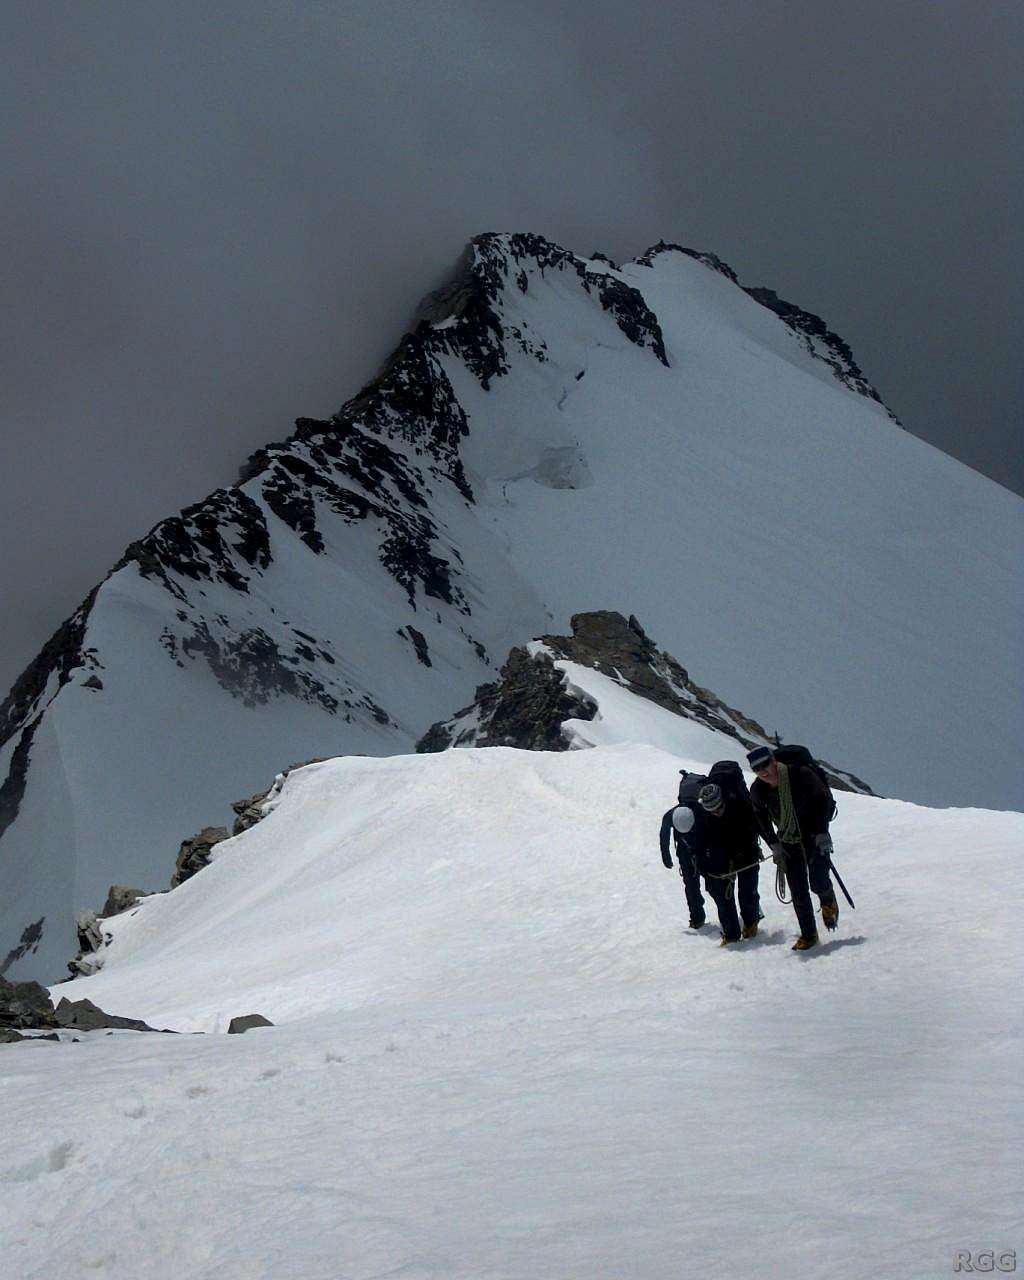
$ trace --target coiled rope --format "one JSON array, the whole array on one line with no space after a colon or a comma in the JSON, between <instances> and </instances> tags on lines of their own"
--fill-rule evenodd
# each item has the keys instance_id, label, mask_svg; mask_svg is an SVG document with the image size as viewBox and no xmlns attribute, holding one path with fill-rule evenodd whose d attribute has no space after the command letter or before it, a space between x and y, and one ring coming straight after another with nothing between
<instances>
[{"instance_id":1,"label":"coiled rope","mask_svg":"<svg viewBox=\"0 0 1024 1280\"><path fill-rule=\"evenodd\" d=\"M781 862L776 866L775 885L775 890L778 901L783 904L788 905L792 899L786 898L787 884L784 864Z\"/></svg>"}]
</instances>

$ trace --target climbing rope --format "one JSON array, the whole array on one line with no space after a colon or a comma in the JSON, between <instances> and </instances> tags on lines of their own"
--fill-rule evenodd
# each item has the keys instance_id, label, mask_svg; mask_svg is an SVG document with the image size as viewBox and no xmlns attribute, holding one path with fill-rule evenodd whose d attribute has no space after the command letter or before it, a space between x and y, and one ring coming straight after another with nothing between
<instances>
[{"instance_id":1,"label":"climbing rope","mask_svg":"<svg viewBox=\"0 0 1024 1280\"><path fill-rule=\"evenodd\" d=\"M701 872L705 877L727 881L735 880L740 873L770 860L766 857L760 856L756 860L742 867L736 868L726 873ZM786 897L787 886L784 865L776 865L775 888L776 895L780 903L788 905L792 899Z\"/></svg>"}]
</instances>

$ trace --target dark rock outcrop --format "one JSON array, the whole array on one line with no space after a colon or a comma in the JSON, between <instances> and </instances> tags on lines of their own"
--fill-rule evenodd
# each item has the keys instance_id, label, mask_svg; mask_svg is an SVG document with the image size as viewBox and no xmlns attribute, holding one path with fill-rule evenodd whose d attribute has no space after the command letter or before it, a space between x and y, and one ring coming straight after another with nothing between
<instances>
[{"instance_id":1,"label":"dark rock outcrop","mask_svg":"<svg viewBox=\"0 0 1024 1280\"><path fill-rule=\"evenodd\" d=\"M88 618L99 587L93 589L72 616L59 627L35 659L22 674L0 706L0 747L18 732L21 736L13 755L7 776L0 786L0 837L15 818L25 789L32 739L45 709L60 688L70 681L75 671L84 668L87 672L101 667L93 651L83 646Z\"/></svg>"},{"instance_id":2,"label":"dark rock outcrop","mask_svg":"<svg viewBox=\"0 0 1024 1280\"><path fill-rule=\"evenodd\" d=\"M590 667L618 681L634 693L668 710L699 721L750 746L768 740L767 733L757 722L728 706L711 692L692 681L688 673L672 655L658 649L634 615L627 619L617 612L595 611L572 616L570 636L546 635L538 638L556 657Z\"/></svg>"},{"instance_id":3,"label":"dark rock outcrop","mask_svg":"<svg viewBox=\"0 0 1024 1280\"><path fill-rule=\"evenodd\" d=\"M0 1028L19 1030L27 1028L51 1028L58 1025L50 997L46 989L36 982L30 981L11 983L0 977Z\"/></svg>"},{"instance_id":4,"label":"dark rock outcrop","mask_svg":"<svg viewBox=\"0 0 1024 1280\"><path fill-rule=\"evenodd\" d=\"M508 746L531 750L564 750L568 745L562 733L562 724L569 719L592 719L596 709L594 704L568 693L563 675L555 667L551 659L543 655L533 659L525 648L513 648L496 682L483 685L477 689L475 702L461 711L450 721L436 723L417 744L416 751L423 753L442 751L455 746Z\"/></svg>"},{"instance_id":5,"label":"dark rock outcrop","mask_svg":"<svg viewBox=\"0 0 1024 1280\"><path fill-rule=\"evenodd\" d=\"M249 829L264 818L268 813L267 802L278 794L284 782L291 772L309 765L323 762L326 757L316 757L305 761L294 763L282 771L267 788L245 799L233 802L231 807L237 815L231 834L236 836Z\"/></svg>"},{"instance_id":6,"label":"dark rock outcrop","mask_svg":"<svg viewBox=\"0 0 1024 1280\"><path fill-rule=\"evenodd\" d=\"M232 1018L228 1028L228 1034L242 1034L253 1028L274 1025L270 1020L259 1014L251 1014Z\"/></svg>"},{"instance_id":7,"label":"dark rock outcrop","mask_svg":"<svg viewBox=\"0 0 1024 1280\"><path fill-rule=\"evenodd\" d=\"M74 959L68 963L68 970L72 977L84 976L94 972L99 966L94 958L103 948L107 940L100 927L98 914L90 910L75 913L75 922L78 946L78 951Z\"/></svg>"},{"instance_id":8,"label":"dark rock outcrop","mask_svg":"<svg viewBox=\"0 0 1024 1280\"><path fill-rule=\"evenodd\" d=\"M410 640L414 648L418 661L430 668L432 664L426 639L422 633L415 627L409 625L404 628L398 629L397 634Z\"/></svg>"},{"instance_id":9,"label":"dark rock outcrop","mask_svg":"<svg viewBox=\"0 0 1024 1280\"><path fill-rule=\"evenodd\" d=\"M152 1032L157 1031L141 1020L108 1014L89 1000L84 998L73 1002L64 997L57 1005L54 1016L57 1025L62 1028L79 1030L118 1029Z\"/></svg>"},{"instance_id":10,"label":"dark rock outcrop","mask_svg":"<svg viewBox=\"0 0 1024 1280\"><path fill-rule=\"evenodd\" d=\"M79 950L74 959L67 964L71 978L92 974L102 967L103 951L111 936L101 928L103 921L126 911L135 905L140 898L147 896L149 892L120 885L111 885L105 903L100 912L87 911L76 913L75 919Z\"/></svg>"},{"instance_id":11,"label":"dark rock outcrop","mask_svg":"<svg viewBox=\"0 0 1024 1280\"><path fill-rule=\"evenodd\" d=\"M176 887L209 864L211 851L215 845L229 838L229 833L226 827L207 827L181 843L171 883L172 888Z\"/></svg>"},{"instance_id":12,"label":"dark rock outcrop","mask_svg":"<svg viewBox=\"0 0 1024 1280\"><path fill-rule=\"evenodd\" d=\"M111 885L103 908L99 915L104 919L120 914L132 908L142 898L148 896L152 891L143 890L121 885Z\"/></svg>"},{"instance_id":13,"label":"dark rock outcrop","mask_svg":"<svg viewBox=\"0 0 1024 1280\"><path fill-rule=\"evenodd\" d=\"M808 354L825 362L832 370L837 379L850 389L877 402L885 409L894 423L900 426L898 417L884 403L880 394L867 379L854 358L849 345L818 316L780 298L775 291L764 287L745 287L744 291L753 299L780 317L801 342Z\"/></svg>"}]
</instances>

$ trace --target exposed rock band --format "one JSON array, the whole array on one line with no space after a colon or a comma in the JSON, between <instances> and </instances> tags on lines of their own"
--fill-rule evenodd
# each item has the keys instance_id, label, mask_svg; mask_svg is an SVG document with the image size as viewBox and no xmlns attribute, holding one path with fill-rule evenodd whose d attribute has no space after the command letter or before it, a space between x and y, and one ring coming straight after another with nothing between
<instances>
[{"instance_id":1,"label":"exposed rock band","mask_svg":"<svg viewBox=\"0 0 1024 1280\"><path fill-rule=\"evenodd\" d=\"M768 845L778 872L780 890L787 883L800 931L793 950L806 951L819 943L812 892L818 897L823 924L831 931L838 925L839 907L830 874L833 848L828 826L836 810L830 788L809 753L802 747L760 747L748 753L747 759L757 778L748 791L740 766L732 761L717 762L705 776L683 772L677 804L663 815L660 836L662 859L666 868L673 869L670 840L673 836L692 928L700 928L707 922L701 882L717 908L723 947L756 936L762 915L759 893L760 839Z\"/></svg>"}]
</instances>

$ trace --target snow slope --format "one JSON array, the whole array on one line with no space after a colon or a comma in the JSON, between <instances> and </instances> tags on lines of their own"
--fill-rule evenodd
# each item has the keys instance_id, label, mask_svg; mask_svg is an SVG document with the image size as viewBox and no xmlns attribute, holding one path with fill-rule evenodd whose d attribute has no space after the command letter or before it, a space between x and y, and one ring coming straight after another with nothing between
<instances>
[{"instance_id":1,"label":"snow slope","mask_svg":"<svg viewBox=\"0 0 1024 1280\"><path fill-rule=\"evenodd\" d=\"M494 385L486 395L465 379L455 384L472 422L500 423L501 431L472 430L462 451L483 517L508 542L511 559L558 615L594 605L635 613L668 650L699 669L702 681L784 738L814 741L817 752L870 779L876 791L934 803L1024 807L1019 726L1024 706L1020 669L1024 608L1019 566L1024 560L1024 503L894 425L882 406L852 393L800 347L791 331L719 273L679 251L619 271L657 314L670 367L665 369L629 343L586 330L582 304L556 272L546 274L508 304L518 326L544 335L548 359ZM574 451L576 488L537 482L536 465L558 448ZM557 412L538 416L536 403L557 404Z\"/></svg>"},{"instance_id":2,"label":"snow slope","mask_svg":"<svg viewBox=\"0 0 1024 1280\"><path fill-rule=\"evenodd\" d=\"M1022 805L1019 655L1024 508L1018 499L899 429L840 349L795 329L740 288L718 262L665 245L620 269L603 258L583 259L533 236L487 235L474 240L466 266L377 378L328 422L300 419L294 435L255 454L239 481L152 530L122 561L26 674L0 712L0 959L10 977L58 975L74 950L73 911L100 904L113 881L157 889L179 841L203 825L229 821L228 802L258 790L286 763L345 752L398 753L468 700L513 645L564 626L572 612L605 607L637 615L704 685L766 726L865 777L878 792L941 804Z\"/></svg>"},{"instance_id":3,"label":"snow slope","mask_svg":"<svg viewBox=\"0 0 1024 1280\"><path fill-rule=\"evenodd\" d=\"M706 767L730 741L619 691L604 676L580 672L602 715L582 726L607 744L558 754L475 748L431 755L336 759L292 772L261 823L215 850L212 864L183 885L107 923L113 937L101 972L52 992L201 1036L87 1035L81 1043L0 1048L4 1082L17 1102L0 1137L0 1225L14 1278L183 1276L196 1280L365 1280L386 1275L431 1280L621 1280L717 1274L850 1280L945 1275L957 1248L1015 1248L1022 1226L1019 939L1024 814L927 808L859 795L842 795L835 857L859 906L815 953L793 954L794 918L761 876L765 920L758 940L722 951L712 928L688 933L680 879L662 867L656 842L660 815L674 797L679 767ZM219 1036L232 1015L261 1011L279 1025L240 1037Z\"/></svg>"}]
</instances>

